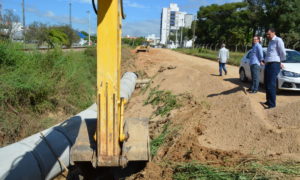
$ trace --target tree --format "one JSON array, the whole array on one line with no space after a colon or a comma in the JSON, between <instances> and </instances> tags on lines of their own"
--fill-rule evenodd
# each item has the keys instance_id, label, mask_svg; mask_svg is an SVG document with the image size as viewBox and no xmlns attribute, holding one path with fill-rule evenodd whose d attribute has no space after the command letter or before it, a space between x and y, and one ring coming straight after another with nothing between
<instances>
[{"instance_id":1,"label":"tree","mask_svg":"<svg viewBox=\"0 0 300 180\"><path fill-rule=\"evenodd\" d=\"M29 25L27 29L25 34L25 38L27 42L36 42L38 46L41 46L43 43L48 41L48 29L47 25L39 22L33 22L33 23Z\"/></svg>"},{"instance_id":2,"label":"tree","mask_svg":"<svg viewBox=\"0 0 300 180\"><path fill-rule=\"evenodd\" d=\"M68 43L66 45L67 47L71 47L74 42L78 42L80 39L80 38L76 32L69 26L67 25L63 25L65 26L54 26L58 29L63 32L67 35Z\"/></svg>"},{"instance_id":3,"label":"tree","mask_svg":"<svg viewBox=\"0 0 300 180\"><path fill-rule=\"evenodd\" d=\"M97 36L95 35L91 35L91 37L90 37L92 42L95 42L96 44L97 40Z\"/></svg>"},{"instance_id":4,"label":"tree","mask_svg":"<svg viewBox=\"0 0 300 180\"><path fill-rule=\"evenodd\" d=\"M298 49L299 51L300 47L300 34L298 30L298 32L292 31L291 31L287 33L281 33L281 37L284 39L286 47L293 49Z\"/></svg>"},{"instance_id":5,"label":"tree","mask_svg":"<svg viewBox=\"0 0 300 180\"><path fill-rule=\"evenodd\" d=\"M295 49L300 49L300 0L244 0L243 2L233 3L229 3L222 5L213 4L209 6L201 7L200 8L197 15L198 19L197 22L196 35L197 37L196 44L217 44L226 43L231 48L237 49L237 46L247 46L251 45L252 36L257 35L263 36L270 27L275 28L277 35L281 36L285 42L286 46Z\"/></svg>"},{"instance_id":6,"label":"tree","mask_svg":"<svg viewBox=\"0 0 300 180\"><path fill-rule=\"evenodd\" d=\"M250 41L251 37L251 32L252 28L250 28L250 22L247 20L249 16L249 11L247 8L247 3L243 2L237 3L229 3L222 5L213 4L209 6L204 7L200 7L198 13L197 32L196 30L197 39L196 43L201 44L218 44L225 43L230 46L236 46L236 44L245 44Z\"/></svg>"},{"instance_id":7,"label":"tree","mask_svg":"<svg viewBox=\"0 0 300 180\"><path fill-rule=\"evenodd\" d=\"M53 27L48 30L48 44L49 44L51 48L58 47L60 47L64 45L68 45L69 43L67 34L66 34L58 28L54 27Z\"/></svg>"},{"instance_id":8,"label":"tree","mask_svg":"<svg viewBox=\"0 0 300 180\"><path fill-rule=\"evenodd\" d=\"M287 46L291 47L300 48L300 44L294 42L299 40L300 26L299 27L300 21L300 0L288 0L290 1L283 0L247 0L244 2L247 2L250 10L252 13L252 23L256 25L258 30L254 33L260 34L264 34L264 32L271 27L276 29L277 35L282 36Z\"/></svg>"},{"instance_id":9,"label":"tree","mask_svg":"<svg viewBox=\"0 0 300 180\"><path fill-rule=\"evenodd\" d=\"M19 16L18 16L11 10L5 10L3 14L1 16L1 20L0 25L1 33L2 35L7 37L11 39L12 39L15 34L16 33L18 28L17 28L19 21Z\"/></svg>"},{"instance_id":10,"label":"tree","mask_svg":"<svg viewBox=\"0 0 300 180\"><path fill-rule=\"evenodd\" d=\"M143 37L140 37L136 38L122 38L122 43L125 44L129 45L134 47L137 46L144 44L146 42L147 42L145 38Z\"/></svg>"}]
</instances>

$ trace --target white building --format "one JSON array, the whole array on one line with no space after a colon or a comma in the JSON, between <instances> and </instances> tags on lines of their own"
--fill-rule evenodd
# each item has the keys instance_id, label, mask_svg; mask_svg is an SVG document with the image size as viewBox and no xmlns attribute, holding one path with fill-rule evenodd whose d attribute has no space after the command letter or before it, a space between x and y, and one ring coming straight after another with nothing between
<instances>
[{"instance_id":1,"label":"white building","mask_svg":"<svg viewBox=\"0 0 300 180\"><path fill-rule=\"evenodd\" d=\"M191 14L186 14L185 17L185 27L187 28L191 28L193 20L193 15Z\"/></svg>"},{"instance_id":2,"label":"white building","mask_svg":"<svg viewBox=\"0 0 300 180\"><path fill-rule=\"evenodd\" d=\"M11 32L12 38L13 40L17 40L18 41L23 40L23 33L24 29L22 23L18 22L13 22L12 26L12 30Z\"/></svg>"},{"instance_id":3,"label":"white building","mask_svg":"<svg viewBox=\"0 0 300 180\"><path fill-rule=\"evenodd\" d=\"M160 39L158 36L157 38L155 34L150 34L152 35L148 35L146 38L146 40L151 44L149 45L157 46L155 45L159 44Z\"/></svg>"},{"instance_id":4,"label":"white building","mask_svg":"<svg viewBox=\"0 0 300 180\"><path fill-rule=\"evenodd\" d=\"M177 33L177 32L180 28L185 26L185 15L188 13L184 12L180 12L179 9L178 5L176 4L171 3L169 8L163 8L161 18L161 33L160 42L165 45L168 43L168 39L171 32Z\"/></svg>"},{"instance_id":5,"label":"white building","mask_svg":"<svg viewBox=\"0 0 300 180\"><path fill-rule=\"evenodd\" d=\"M191 27L193 20L193 16L192 14L188 14L185 12L180 12L180 10L177 4L175 4L171 3L169 8L163 8L161 16L161 18L160 43L166 45L171 43L174 43L176 47L179 41L178 35L180 34L179 29L182 27L191 28ZM172 40L172 42L170 40L170 35L175 36L177 40Z\"/></svg>"},{"instance_id":6,"label":"white building","mask_svg":"<svg viewBox=\"0 0 300 180\"><path fill-rule=\"evenodd\" d=\"M2 33L7 36L13 40L18 41L23 40L23 25L21 23L17 22L12 22L10 26L9 24L10 27L6 27L6 30L5 28L0 30L1 32Z\"/></svg>"}]
</instances>

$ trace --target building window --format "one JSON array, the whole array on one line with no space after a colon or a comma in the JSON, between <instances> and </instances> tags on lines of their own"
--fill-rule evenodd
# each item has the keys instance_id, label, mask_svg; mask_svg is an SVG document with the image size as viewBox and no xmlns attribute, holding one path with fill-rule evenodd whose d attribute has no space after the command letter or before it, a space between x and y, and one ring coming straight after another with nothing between
<instances>
[{"instance_id":1,"label":"building window","mask_svg":"<svg viewBox=\"0 0 300 180\"><path fill-rule=\"evenodd\" d=\"M175 26L176 18L176 12L175 11L171 11L170 16L170 26Z\"/></svg>"}]
</instances>

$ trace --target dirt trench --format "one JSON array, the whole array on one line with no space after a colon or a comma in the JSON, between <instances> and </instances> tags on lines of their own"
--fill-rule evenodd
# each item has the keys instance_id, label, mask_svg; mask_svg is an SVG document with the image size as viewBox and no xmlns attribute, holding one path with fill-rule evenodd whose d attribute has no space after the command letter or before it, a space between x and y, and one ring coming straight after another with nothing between
<instances>
[{"instance_id":1,"label":"dirt trench","mask_svg":"<svg viewBox=\"0 0 300 180\"><path fill-rule=\"evenodd\" d=\"M155 117L150 120L150 132L152 138L161 133L162 126L167 122L172 122L173 133L160 148L152 163L148 163L144 171L128 179L172 179L172 169L163 169L158 164L166 162L186 162L199 161L208 164L224 166L229 166L249 158L255 158L300 161L300 100L298 92L284 92L278 95L278 107L271 110L265 110L261 103L265 101L265 95L263 90L256 94L249 94L245 91L251 83L241 83L238 78L238 67L228 66L228 75L221 77L217 76L218 72L218 64L212 61L179 53L164 49L151 49L150 53L139 53L135 62L135 70L142 72L145 76L153 78L148 92L142 94L141 90L137 90L127 106L125 116L129 118L136 117L153 117L154 108L150 105L145 106L144 102L147 97L150 88L157 87L162 90L169 90L174 94L188 94L190 98L184 101L179 109L173 110L167 118Z\"/></svg>"}]
</instances>

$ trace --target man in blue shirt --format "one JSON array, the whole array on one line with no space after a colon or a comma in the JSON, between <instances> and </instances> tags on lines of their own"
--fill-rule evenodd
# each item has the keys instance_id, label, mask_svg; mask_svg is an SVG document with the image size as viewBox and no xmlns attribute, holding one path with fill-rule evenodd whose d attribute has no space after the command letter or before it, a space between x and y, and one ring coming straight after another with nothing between
<instances>
[{"instance_id":1,"label":"man in blue shirt","mask_svg":"<svg viewBox=\"0 0 300 180\"><path fill-rule=\"evenodd\" d=\"M282 39L276 36L275 30L274 29L270 29L267 33L267 37L270 41L269 42L267 52L264 63L265 63L265 79L266 97L267 101L264 104L268 106L268 109L276 107L276 95L277 81L277 77L279 73L281 68L284 66L280 63L285 60L286 60L286 53L284 43Z\"/></svg>"},{"instance_id":2,"label":"man in blue shirt","mask_svg":"<svg viewBox=\"0 0 300 180\"><path fill-rule=\"evenodd\" d=\"M253 45L250 56L250 65L252 80L252 84L251 88L249 88L250 93L257 93L259 87L259 83L260 75L259 77L260 71L260 67L261 63L263 60L263 51L262 47L260 43L260 39L258 36L254 36L253 39Z\"/></svg>"}]
</instances>

